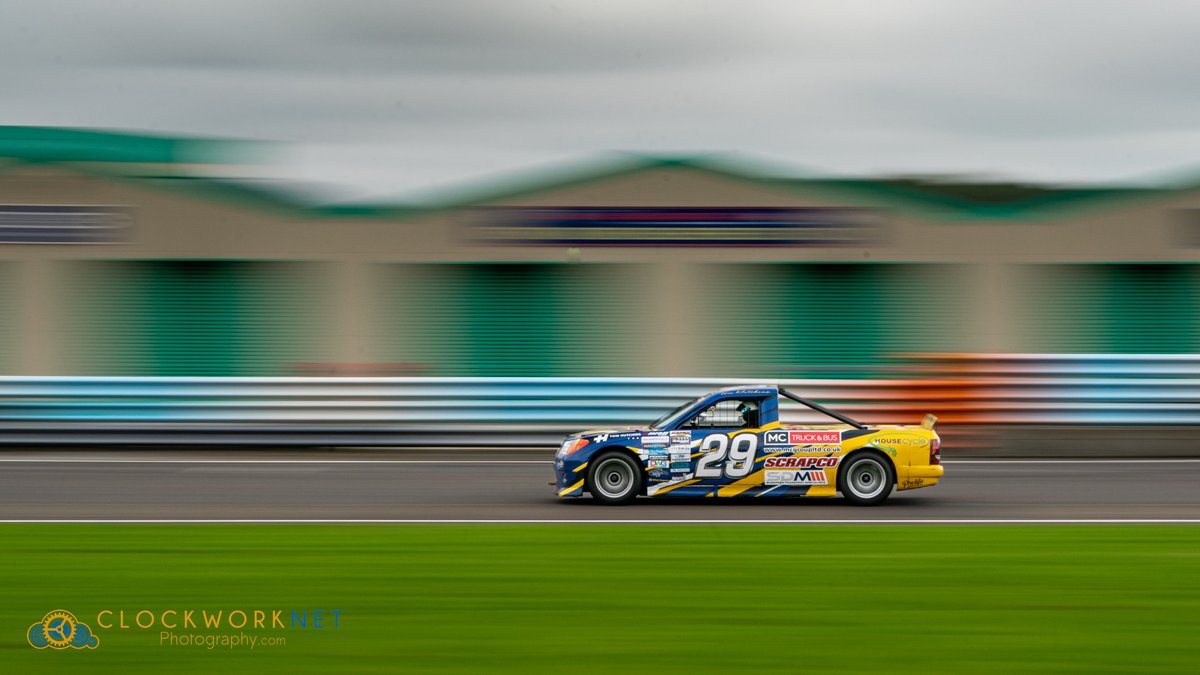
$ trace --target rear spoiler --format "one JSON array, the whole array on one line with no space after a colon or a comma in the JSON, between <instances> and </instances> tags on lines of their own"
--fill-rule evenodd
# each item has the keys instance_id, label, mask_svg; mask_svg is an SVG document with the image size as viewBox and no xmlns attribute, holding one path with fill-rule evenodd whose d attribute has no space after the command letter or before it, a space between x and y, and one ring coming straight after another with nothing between
<instances>
[{"instance_id":1,"label":"rear spoiler","mask_svg":"<svg viewBox=\"0 0 1200 675\"><path fill-rule=\"evenodd\" d=\"M921 428L932 430L936 424L937 418L935 415L930 414L926 414L923 419L921 424Z\"/></svg>"}]
</instances>

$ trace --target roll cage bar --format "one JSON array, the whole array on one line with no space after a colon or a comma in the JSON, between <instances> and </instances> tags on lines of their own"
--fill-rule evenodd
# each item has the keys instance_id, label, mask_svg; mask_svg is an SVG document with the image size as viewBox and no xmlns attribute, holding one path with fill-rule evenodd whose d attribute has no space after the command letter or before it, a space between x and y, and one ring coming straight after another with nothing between
<instances>
[{"instance_id":1,"label":"roll cage bar","mask_svg":"<svg viewBox=\"0 0 1200 675\"><path fill-rule=\"evenodd\" d=\"M849 417L828 409L814 402L802 398L780 387L778 389L779 394L791 400L823 414L861 430L867 428L866 426Z\"/></svg>"}]
</instances>

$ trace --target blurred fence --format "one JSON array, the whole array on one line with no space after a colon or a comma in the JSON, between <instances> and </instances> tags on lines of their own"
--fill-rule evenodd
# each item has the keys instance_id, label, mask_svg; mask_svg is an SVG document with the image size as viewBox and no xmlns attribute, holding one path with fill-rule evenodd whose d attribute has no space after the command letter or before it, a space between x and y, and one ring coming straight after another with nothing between
<instances>
[{"instance_id":1,"label":"blurred fence","mask_svg":"<svg viewBox=\"0 0 1200 675\"><path fill-rule=\"evenodd\" d=\"M686 400L713 389L748 381L723 379L572 378L398 378L0 377L0 443L143 443L481 446L552 445L566 432L588 428L645 424ZM967 355L916 355L885 378L783 380L778 383L868 423L917 423L926 412L939 416L939 429L952 434L955 427L1010 425L1200 425L1200 355L1071 355L971 354ZM784 422L824 421L802 407L784 407Z\"/></svg>"}]
</instances>

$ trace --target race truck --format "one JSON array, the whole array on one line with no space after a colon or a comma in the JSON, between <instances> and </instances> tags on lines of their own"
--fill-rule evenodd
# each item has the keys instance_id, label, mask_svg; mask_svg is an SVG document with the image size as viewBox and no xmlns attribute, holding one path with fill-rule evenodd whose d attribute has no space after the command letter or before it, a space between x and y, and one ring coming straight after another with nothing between
<instances>
[{"instance_id":1,"label":"race truck","mask_svg":"<svg viewBox=\"0 0 1200 675\"><path fill-rule=\"evenodd\" d=\"M625 504L642 497L835 497L839 492L853 505L875 505L884 502L894 489L905 490L935 486L944 474L940 461L940 438L933 428L937 419L928 414L919 426L867 426L772 384L724 388L689 401L645 427L584 431L565 437L554 460L558 497L571 498L587 495L604 504ZM781 397L836 420L836 424L808 425L783 424L780 420Z\"/></svg>"}]
</instances>

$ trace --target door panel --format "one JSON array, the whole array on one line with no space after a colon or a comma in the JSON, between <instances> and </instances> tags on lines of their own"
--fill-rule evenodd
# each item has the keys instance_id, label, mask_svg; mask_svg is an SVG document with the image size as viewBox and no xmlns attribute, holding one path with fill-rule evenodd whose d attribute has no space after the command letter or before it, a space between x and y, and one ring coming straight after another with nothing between
<instances>
[{"instance_id":1,"label":"door panel","mask_svg":"<svg viewBox=\"0 0 1200 675\"><path fill-rule=\"evenodd\" d=\"M693 471L696 478L708 484L723 485L742 480L754 474L755 463L762 445L761 433L754 431L735 429L693 429L692 436L694 446Z\"/></svg>"},{"instance_id":2,"label":"door panel","mask_svg":"<svg viewBox=\"0 0 1200 675\"><path fill-rule=\"evenodd\" d=\"M749 478L753 481L759 478L754 469L762 446L762 434L758 431L762 398L729 397L712 402L683 425L690 433L691 473L697 484L714 488L739 483L739 488L732 491L736 493L752 482L738 483ZM723 495L731 491L723 487L718 494Z\"/></svg>"}]
</instances>

